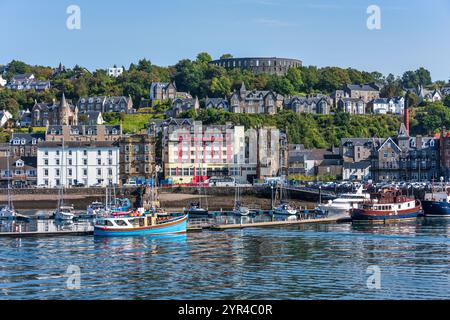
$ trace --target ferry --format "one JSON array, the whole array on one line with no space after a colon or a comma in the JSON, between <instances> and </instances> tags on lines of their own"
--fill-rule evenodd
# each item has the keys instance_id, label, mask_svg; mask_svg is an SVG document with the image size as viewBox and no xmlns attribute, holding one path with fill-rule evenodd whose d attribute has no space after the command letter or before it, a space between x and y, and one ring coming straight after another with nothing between
<instances>
[{"instance_id":1,"label":"ferry","mask_svg":"<svg viewBox=\"0 0 450 320\"><path fill-rule=\"evenodd\" d=\"M338 198L329 201L325 204L319 204L316 209L322 212L324 215L334 217L338 216L341 217L349 217L351 209L356 209L360 203L370 200L370 194L364 192L362 185L355 193L349 193L341 194Z\"/></svg>"},{"instance_id":2,"label":"ferry","mask_svg":"<svg viewBox=\"0 0 450 320\"><path fill-rule=\"evenodd\" d=\"M436 192L426 193L423 201L422 202L422 206L425 217L450 217L450 195L446 189L442 191Z\"/></svg>"},{"instance_id":3,"label":"ferry","mask_svg":"<svg viewBox=\"0 0 450 320\"><path fill-rule=\"evenodd\" d=\"M415 220L421 212L421 204L419 200L402 195L400 191L396 190L387 190L372 194L370 200L360 203L357 208L351 210L351 217L353 222L365 222L380 223L402 221Z\"/></svg>"},{"instance_id":4,"label":"ferry","mask_svg":"<svg viewBox=\"0 0 450 320\"><path fill-rule=\"evenodd\" d=\"M96 219L94 223L94 236L134 236L157 235L171 234L186 233L187 230L188 214L180 217L160 216L156 214L142 214L137 212L125 217L104 217Z\"/></svg>"}]
</instances>

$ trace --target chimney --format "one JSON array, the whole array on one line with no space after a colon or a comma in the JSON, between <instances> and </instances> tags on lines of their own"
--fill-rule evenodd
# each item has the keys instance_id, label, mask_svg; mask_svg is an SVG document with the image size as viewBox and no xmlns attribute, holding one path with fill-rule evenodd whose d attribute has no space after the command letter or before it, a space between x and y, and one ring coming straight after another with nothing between
<instances>
[{"instance_id":1,"label":"chimney","mask_svg":"<svg viewBox=\"0 0 450 320\"><path fill-rule=\"evenodd\" d=\"M405 100L404 113L404 124L408 134L410 133L410 117L409 100L409 96L407 96Z\"/></svg>"}]
</instances>

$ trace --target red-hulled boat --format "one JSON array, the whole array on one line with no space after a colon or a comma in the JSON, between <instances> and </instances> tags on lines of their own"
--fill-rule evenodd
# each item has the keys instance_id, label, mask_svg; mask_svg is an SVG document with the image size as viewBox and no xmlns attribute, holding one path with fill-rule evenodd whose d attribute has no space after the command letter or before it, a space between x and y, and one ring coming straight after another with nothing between
<instances>
[{"instance_id":1,"label":"red-hulled boat","mask_svg":"<svg viewBox=\"0 0 450 320\"><path fill-rule=\"evenodd\" d=\"M352 220L355 222L362 222L381 223L398 221L413 220L417 218L421 211L421 205L420 201L413 198L402 195L400 191L396 190L386 190L381 192L372 194L370 200L364 202L358 205L358 208L352 210L351 213Z\"/></svg>"}]
</instances>

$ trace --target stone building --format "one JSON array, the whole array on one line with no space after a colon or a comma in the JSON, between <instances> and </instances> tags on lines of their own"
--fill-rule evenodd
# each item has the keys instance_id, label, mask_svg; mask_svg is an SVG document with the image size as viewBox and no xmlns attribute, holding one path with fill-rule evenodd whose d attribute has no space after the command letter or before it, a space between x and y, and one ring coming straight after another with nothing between
<instances>
[{"instance_id":1,"label":"stone building","mask_svg":"<svg viewBox=\"0 0 450 320\"><path fill-rule=\"evenodd\" d=\"M427 181L438 180L440 173L439 140L435 137L423 137L421 136L411 137L405 125L402 123L397 137L387 139L373 152L371 173L374 180L379 181Z\"/></svg>"},{"instance_id":2,"label":"stone building","mask_svg":"<svg viewBox=\"0 0 450 320\"><path fill-rule=\"evenodd\" d=\"M380 98L380 88L378 85L374 84L365 84L361 85L355 84L351 84L353 85L345 85L343 89L344 93L344 96L349 98L356 99L361 99L367 104L369 101Z\"/></svg>"},{"instance_id":3,"label":"stone building","mask_svg":"<svg viewBox=\"0 0 450 320\"><path fill-rule=\"evenodd\" d=\"M450 180L450 132L449 132L444 128L443 128L437 137L439 138L440 156L440 161L441 173L446 180Z\"/></svg>"},{"instance_id":4,"label":"stone building","mask_svg":"<svg viewBox=\"0 0 450 320\"><path fill-rule=\"evenodd\" d=\"M54 101L52 104L44 103L39 103L35 102L31 112L32 118L32 125L41 127L51 125L78 125L78 108L66 100L64 93L62 95L61 101L58 103Z\"/></svg>"},{"instance_id":5,"label":"stone building","mask_svg":"<svg viewBox=\"0 0 450 320\"><path fill-rule=\"evenodd\" d=\"M129 96L93 96L91 97L83 97L79 99L77 105L79 112L83 113L90 112L101 112L103 113L108 112L112 112L133 113L134 111L132 98Z\"/></svg>"},{"instance_id":6,"label":"stone building","mask_svg":"<svg viewBox=\"0 0 450 320\"><path fill-rule=\"evenodd\" d=\"M248 58L230 58L215 60L211 61L210 63L217 66L220 66L227 69L240 68L238 69L249 70L255 74L259 74L264 73L280 75L286 75L290 68L297 68L302 66L302 61L296 59L292 59L271 57L250 57Z\"/></svg>"},{"instance_id":7,"label":"stone building","mask_svg":"<svg viewBox=\"0 0 450 320\"><path fill-rule=\"evenodd\" d=\"M262 179L269 177L279 176L282 166L280 154L282 139L282 135L279 129L272 127L262 127L264 128L252 129L248 129L245 133L245 164L256 168L255 176L251 178ZM247 179L251 177L248 174Z\"/></svg>"},{"instance_id":8,"label":"stone building","mask_svg":"<svg viewBox=\"0 0 450 320\"><path fill-rule=\"evenodd\" d=\"M36 157L19 157L11 156L9 157L0 157L0 187L4 188L8 186L8 182L13 187L18 188L35 186L37 183L37 170Z\"/></svg>"},{"instance_id":9,"label":"stone building","mask_svg":"<svg viewBox=\"0 0 450 320\"><path fill-rule=\"evenodd\" d=\"M284 97L272 91L247 90L243 82L239 90L235 90L230 99L230 111L234 113L244 113L255 114L259 113L272 114L276 114L283 106Z\"/></svg>"},{"instance_id":10,"label":"stone building","mask_svg":"<svg viewBox=\"0 0 450 320\"><path fill-rule=\"evenodd\" d=\"M330 97L320 95L313 97L301 97L297 96L289 98L284 100L283 105L283 109L291 110L297 113L327 114L329 114L332 106L332 101Z\"/></svg>"},{"instance_id":11,"label":"stone building","mask_svg":"<svg viewBox=\"0 0 450 320\"><path fill-rule=\"evenodd\" d=\"M37 146L39 142L45 141L45 133L13 133L10 141L10 145L11 155L15 157L37 157Z\"/></svg>"},{"instance_id":12,"label":"stone building","mask_svg":"<svg viewBox=\"0 0 450 320\"><path fill-rule=\"evenodd\" d=\"M363 99L357 98L340 98L337 103L337 105L338 111L347 113L352 114L365 114L366 112L366 104Z\"/></svg>"},{"instance_id":13,"label":"stone building","mask_svg":"<svg viewBox=\"0 0 450 320\"><path fill-rule=\"evenodd\" d=\"M47 126L45 134L45 141L62 141L64 138L64 141L79 141L77 142L86 141L116 141L120 139L122 135L122 129L120 125L95 125L93 126L80 125L76 126Z\"/></svg>"},{"instance_id":14,"label":"stone building","mask_svg":"<svg viewBox=\"0 0 450 320\"><path fill-rule=\"evenodd\" d=\"M194 98L186 98L188 99L176 98L172 103L171 108L166 111L165 116L171 118L169 117L175 118L179 117L181 113L192 109L197 110L199 110L200 106L198 98Z\"/></svg>"},{"instance_id":15,"label":"stone building","mask_svg":"<svg viewBox=\"0 0 450 320\"><path fill-rule=\"evenodd\" d=\"M208 96L205 100L205 108L208 109L214 108L215 109L221 109L227 111L229 111L229 104L226 98L208 98Z\"/></svg>"},{"instance_id":16,"label":"stone building","mask_svg":"<svg viewBox=\"0 0 450 320\"><path fill-rule=\"evenodd\" d=\"M150 91L150 98L152 101L155 100L163 101L166 100L172 100L176 98L177 89L175 84L174 82L166 83L156 82L151 84Z\"/></svg>"},{"instance_id":17,"label":"stone building","mask_svg":"<svg viewBox=\"0 0 450 320\"><path fill-rule=\"evenodd\" d=\"M119 139L120 155L120 181L123 185L129 181L146 180L151 179L155 172L155 141L156 139L154 135L144 134L136 134L132 135L126 135Z\"/></svg>"}]
</instances>

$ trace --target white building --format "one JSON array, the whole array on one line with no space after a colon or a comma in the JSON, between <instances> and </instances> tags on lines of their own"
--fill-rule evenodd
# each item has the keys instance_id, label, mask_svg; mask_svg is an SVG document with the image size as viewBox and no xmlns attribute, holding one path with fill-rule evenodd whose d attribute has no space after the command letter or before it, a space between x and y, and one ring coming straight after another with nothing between
<instances>
[{"instance_id":1,"label":"white building","mask_svg":"<svg viewBox=\"0 0 450 320\"><path fill-rule=\"evenodd\" d=\"M109 67L107 71L108 75L112 77L118 77L123 74L124 69L121 67Z\"/></svg>"},{"instance_id":2,"label":"white building","mask_svg":"<svg viewBox=\"0 0 450 320\"><path fill-rule=\"evenodd\" d=\"M4 87L7 83L7 81L5 78L4 80L1 74L0 76L0 87Z\"/></svg>"},{"instance_id":3,"label":"white building","mask_svg":"<svg viewBox=\"0 0 450 320\"><path fill-rule=\"evenodd\" d=\"M366 181L370 179L371 175L370 173L371 163L370 161L361 161L359 162L344 162L343 167L343 180L360 181Z\"/></svg>"},{"instance_id":4,"label":"white building","mask_svg":"<svg viewBox=\"0 0 450 320\"><path fill-rule=\"evenodd\" d=\"M8 120L12 118L12 114L9 111L5 110L0 110L0 128L4 126Z\"/></svg>"},{"instance_id":5,"label":"white building","mask_svg":"<svg viewBox=\"0 0 450 320\"><path fill-rule=\"evenodd\" d=\"M118 184L119 178L119 147L116 142L106 141L74 142L66 142L63 150L62 142L52 141L46 141L38 144L37 159L37 184L46 186L51 188L63 184L67 187L80 183L86 186L92 186L96 185L107 186L113 184Z\"/></svg>"},{"instance_id":6,"label":"white building","mask_svg":"<svg viewBox=\"0 0 450 320\"><path fill-rule=\"evenodd\" d=\"M370 104L372 108L373 113L378 114L389 114L387 113L400 115L404 113L405 101L404 97L396 97L394 98L381 98L372 100Z\"/></svg>"}]
</instances>

